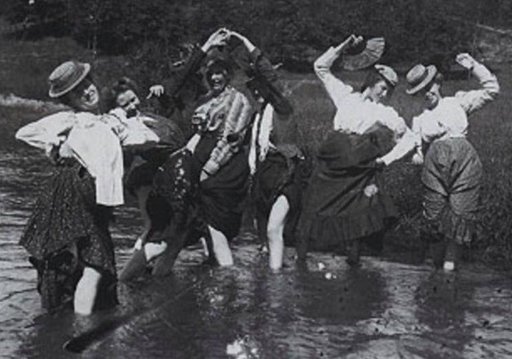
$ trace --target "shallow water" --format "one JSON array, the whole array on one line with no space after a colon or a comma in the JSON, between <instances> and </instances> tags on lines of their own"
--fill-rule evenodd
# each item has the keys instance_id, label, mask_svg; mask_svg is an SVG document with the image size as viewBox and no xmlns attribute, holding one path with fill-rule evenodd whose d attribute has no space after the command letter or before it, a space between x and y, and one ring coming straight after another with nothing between
<instances>
[{"instance_id":1,"label":"shallow water","mask_svg":"<svg viewBox=\"0 0 512 359\"><path fill-rule=\"evenodd\" d=\"M164 279L138 282L131 286L119 285L121 305L114 310L97 313L89 318L79 318L68 312L52 316L43 314L35 288L36 274L27 261L25 252L17 243L35 197L37 186L48 173L46 161L38 152L17 144L8 143L0 151L0 302L0 356L7 358L68 358L74 355L61 349L64 341L97 328L106 328L104 332L95 332L81 357L89 358L226 358L226 346L238 338L247 336L256 347L260 358L501 358L512 357L512 288L509 277L479 266L466 264L455 276L433 272L428 265L413 265L364 257L362 269L348 269L343 258L320 254L311 255L308 264L309 270L297 270L293 264L293 251L287 250L285 261L287 267L277 275L267 270L267 257L259 253L252 234L246 232L234 243L235 267L230 269L211 268L200 263L205 259L199 249L185 251L179 258L173 275ZM122 266L129 254L129 247L139 230L140 222L135 208L126 207L117 212L117 221L113 226L118 266Z\"/></svg>"}]
</instances>

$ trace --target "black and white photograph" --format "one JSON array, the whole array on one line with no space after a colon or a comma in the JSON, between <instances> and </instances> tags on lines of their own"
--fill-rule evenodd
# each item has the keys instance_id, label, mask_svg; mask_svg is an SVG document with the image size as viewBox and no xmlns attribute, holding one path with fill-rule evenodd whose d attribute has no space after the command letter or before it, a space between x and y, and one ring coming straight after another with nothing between
<instances>
[{"instance_id":1,"label":"black and white photograph","mask_svg":"<svg viewBox=\"0 0 512 359\"><path fill-rule=\"evenodd\" d=\"M43 358L367 359L512 358L512 0L0 0L0 359Z\"/></svg>"}]
</instances>

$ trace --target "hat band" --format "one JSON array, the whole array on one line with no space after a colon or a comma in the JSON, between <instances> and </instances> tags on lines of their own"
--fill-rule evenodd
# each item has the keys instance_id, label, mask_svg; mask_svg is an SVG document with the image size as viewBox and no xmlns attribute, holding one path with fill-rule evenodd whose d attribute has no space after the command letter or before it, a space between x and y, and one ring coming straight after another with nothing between
<instances>
[{"instance_id":1,"label":"hat band","mask_svg":"<svg viewBox=\"0 0 512 359\"><path fill-rule=\"evenodd\" d=\"M420 84L428 78L429 73L426 67L425 69L420 77L416 78L411 81L409 81L410 86L413 87L414 87Z\"/></svg>"}]
</instances>

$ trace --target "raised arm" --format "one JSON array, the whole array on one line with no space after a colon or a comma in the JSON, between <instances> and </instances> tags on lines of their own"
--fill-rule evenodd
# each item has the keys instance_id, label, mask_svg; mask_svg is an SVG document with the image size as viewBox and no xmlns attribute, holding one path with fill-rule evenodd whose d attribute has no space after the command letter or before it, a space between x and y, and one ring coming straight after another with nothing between
<instances>
[{"instance_id":1,"label":"raised arm","mask_svg":"<svg viewBox=\"0 0 512 359\"><path fill-rule=\"evenodd\" d=\"M168 101L177 97L191 76L199 71L202 61L210 50L215 47L225 45L227 38L227 31L224 29L219 29L211 35L205 43L201 46L194 46L191 54L182 71L177 72L176 76L166 90L162 85L154 85L150 87L150 93L148 98L154 96L158 97L163 96L161 100Z\"/></svg>"},{"instance_id":2,"label":"raised arm","mask_svg":"<svg viewBox=\"0 0 512 359\"><path fill-rule=\"evenodd\" d=\"M477 78L481 86L481 89L468 91L458 91L455 96L465 111L469 114L479 109L487 103L495 99L500 90L499 84L496 76L489 71L484 65L478 62L468 54L465 53L457 55L456 61L462 66L470 70L475 78Z\"/></svg>"},{"instance_id":3,"label":"raised arm","mask_svg":"<svg viewBox=\"0 0 512 359\"><path fill-rule=\"evenodd\" d=\"M252 78L248 83L252 90L256 90L260 96L268 102L272 104L277 114L281 116L289 116L293 112L293 108L290 102L278 89L275 85L278 80L278 76L274 67L268 58L246 37L234 31L229 31L229 36L238 38L243 44L247 51L237 58L239 64L247 75ZM281 119L284 117L278 117Z\"/></svg>"},{"instance_id":4,"label":"raised arm","mask_svg":"<svg viewBox=\"0 0 512 359\"><path fill-rule=\"evenodd\" d=\"M350 47L358 44L363 38L352 35L336 47L331 47L314 62L314 70L317 76L322 82L334 104L338 107L341 99L347 95L353 92L353 88L334 76L331 71L332 64L344 51Z\"/></svg>"}]
</instances>

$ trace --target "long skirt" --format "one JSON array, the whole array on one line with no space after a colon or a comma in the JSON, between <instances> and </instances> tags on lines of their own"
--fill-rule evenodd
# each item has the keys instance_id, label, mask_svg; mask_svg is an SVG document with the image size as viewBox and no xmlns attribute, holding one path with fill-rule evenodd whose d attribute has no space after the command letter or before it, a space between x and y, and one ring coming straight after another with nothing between
<instances>
[{"instance_id":1,"label":"long skirt","mask_svg":"<svg viewBox=\"0 0 512 359\"><path fill-rule=\"evenodd\" d=\"M287 215L284 231L284 240L287 245L293 245L295 241L295 230L299 217L302 205L302 194L307 184L307 179L310 174L310 170L311 166L300 149L296 148L295 152L275 150L270 151L264 161L258 164L257 170L253 178L251 195L254 203L258 220L258 226L260 230L260 236L266 238L266 224L272 208L278 197L283 196L287 199L289 206L289 211Z\"/></svg>"},{"instance_id":2,"label":"long skirt","mask_svg":"<svg viewBox=\"0 0 512 359\"><path fill-rule=\"evenodd\" d=\"M378 131L363 135L347 134L339 132L331 132L320 148L315 169L305 194L302 212L297 229L299 255L304 255L307 250L332 251L343 251L351 241L361 239L382 231L387 226L388 221L397 217L397 213L391 199L382 186L379 169L375 164L375 159L383 154L385 146ZM376 193L370 188L377 189Z\"/></svg>"},{"instance_id":3,"label":"long skirt","mask_svg":"<svg viewBox=\"0 0 512 359\"><path fill-rule=\"evenodd\" d=\"M470 243L478 232L478 215L480 204L479 198L482 173L482 165L478 155L473 147L466 138L454 138L450 139L433 141L426 154L421 179L424 186L424 200L423 204L424 214L433 231L437 232L446 238L452 240L459 244Z\"/></svg>"},{"instance_id":4,"label":"long skirt","mask_svg":"<svg viewBox=\"0 0 512 359\"><path fill-rule=\"evenodd\" d=\"M217 139L212 136L204 135L193 154L186 149L178 151L170 156L168 160L158 169L153 182L153 187L148 200L147 209L152 222L152 229L148 241L159 241L163 240L173 247L192 244L201 238L209 236L208 225L222 232L229 240L235 237L239 231L247 193L249 171L247 161L247 151L242 148L224 165L220 168L218 172L202 182L199 181L201 169L208 158L209 154L216 144Z\"/></svg>"},{"instance_id":5,"label":"long skirt","mask_svg":"<svg viewBox=\"0 0 512 359\"><path fill-rule=\"evenodd\" d=\"M108 228L112 215L111 209L96 204L94 179L75 159L66 159L58 166L48 182L42 189L26 227L20 243L30 254L30 261L38 271L38 289L41 295L43 307L52 311L72 301L77 282L81 277L84 266L91 267L99 271L102 275L97 301L97 308L107 307L117 303L116 284L116 273L113 243Z\"/></svg>"}]
</instances>

